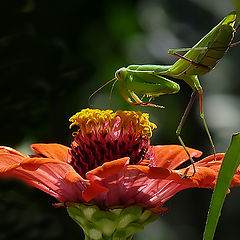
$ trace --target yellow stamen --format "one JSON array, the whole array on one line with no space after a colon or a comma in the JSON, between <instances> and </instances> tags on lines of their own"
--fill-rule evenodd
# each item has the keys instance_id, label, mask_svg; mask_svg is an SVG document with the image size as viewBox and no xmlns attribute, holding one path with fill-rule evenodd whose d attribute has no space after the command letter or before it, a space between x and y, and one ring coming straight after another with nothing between
<instances>
[{"instance_id":1,"label":"yellow stamen","mask_svg":"<svg viewBox=\"0 0 240 240\"><path fill-rule=\"evenodd\" d=\"M129 128L131 122L134 132L138 135L144 137L150 138L152 135L152 130L158 127L155 124L149 121L149 114L145 113L130 111L118 111L114 113L112 110L108 110L90 109L83 109L82 111L77 113L68 120L71 122L70 128L76 124L79 128L78 132L72 133L74 135L80 132L86 134L91 133L93 128L100 130L98 126L102 127L101 130L106 131L104 127L108 120L108 129L112 129L118 118L121 120L117 128L123 130Z\"/></svg>"}]
</instances>

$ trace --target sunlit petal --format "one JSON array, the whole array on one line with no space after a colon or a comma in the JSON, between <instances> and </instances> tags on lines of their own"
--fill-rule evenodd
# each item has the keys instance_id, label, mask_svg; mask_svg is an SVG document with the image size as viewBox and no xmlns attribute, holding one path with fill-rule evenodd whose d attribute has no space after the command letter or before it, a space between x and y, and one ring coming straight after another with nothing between
<instances>
[{"instance_id":1,"label":"sunlit petal","mask_svg":"<svg viewBox=\"0 0 240 240\"><path fill-rule=\"evenodd\" d=\"M60 144L52 143L53 144L48 143L50 144L32 144L31 147L33 151L39 154L42 154L43 156L51 158L60 160L64 162L67 162L69 158L69 154L70 148Z\"/></svg>"},{"instance_id":2,"label":"sunlit petal","mask_svg":"<svg viewBox=\"0 0 240 240\"><path fill-rule=\"evenodd\" d=\"M170 169L174 169L189 159L189 158L186 152L182 146L176 145L160 145L156 146L153 146L153 148L155 156L156 166L158 167L162 167ZM202 152L191 148L187 148L191 156L191 157L195 157L197 158L201 156L202 154Z\"/></svg>"}]
</instances>

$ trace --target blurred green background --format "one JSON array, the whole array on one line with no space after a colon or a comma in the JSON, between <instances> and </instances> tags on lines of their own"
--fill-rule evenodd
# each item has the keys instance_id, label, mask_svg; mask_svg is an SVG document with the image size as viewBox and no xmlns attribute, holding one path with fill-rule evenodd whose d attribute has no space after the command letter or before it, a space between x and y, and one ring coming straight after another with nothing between
<instances>
[{"instance_id":1,"label":"blurred green background","mask_svg":"<svg viewBox=\"0 0 240 240\"><path fill-rule=\"evenodd\" d=\"M35 142L56 142L69 145L71 141L68 118L83 108L89 107L88 100L90 94L114 76L115 71L121 67L133 64L171 64L177 59L167 54L169 48L191 47L226 15L233 10L231 1L221 0L139 0L131 1L127 0L101 1L94 2L85 0L10 0L1 2L0 13L0 70L1 92L0 98L1 124L0 144L14 147L26 153L30 151L28 146ZM51 205L55 199L38 190L30 188L17 181L4 181L0 180L0 240L39 240L84 239L81 230L68 216L64 208L56 209ZM230 50L213 71L200 79L204 90L204 103L206 118L218 152L226 152L232 133L240 130L240 84L239 77L240 47L235 47ZM154 240L201 239L211 195L211 190L189 189L178 194L165 204L171 209L154 223L135 236L135 240L149 239ZM113 92L111 108L115 110L139 110L150 113L150 119L159 126L153 135L152 144L179 144L175 135L175 130L191 95L191 89L182 81L180 91L177 95L159 97L155 102L166 106L166 110L130 106L122 98L116 86ZM226 200L216 234L216 239L235 239L239 235L240 189L233 189ZM186 145L203 151L205 156L211 153L210 145L200 120L197 101L183 129L182 136ZM107 109L110 85L95 95L91 101L94 108ZM238 33L236 41L240 38Z\"/></svg>"}]
</instances>

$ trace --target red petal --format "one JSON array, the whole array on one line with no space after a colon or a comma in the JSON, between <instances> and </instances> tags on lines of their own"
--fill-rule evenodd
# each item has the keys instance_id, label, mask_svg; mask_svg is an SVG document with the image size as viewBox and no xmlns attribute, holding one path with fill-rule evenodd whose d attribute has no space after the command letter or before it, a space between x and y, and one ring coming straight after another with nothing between
<instances>
[{"instance_id":1,"label":"red petal","mask_svg":"<svg viewBox=\"0 0 240 240\"><path fill-rule=\"evenodd\" d=\"M125 168L123 175L125 179L119 178L121 181L118 188L114 194L119 194L121 201L130 204L141 204L146 207L157 208L161 207L163 203L173 196L178 192L184 189L196 186L196 184L193 184L190 180L189 182L181 181L182 180L178 173L168 170L165 171L163 168L159 168L155 169L151 167L142 166L136 166L130 165ZM112 186L112 180L109 185L110 193ZM179 181L175 181L176 178ZM107 183L105 179L105 184Z\"/></svg>"},{"instance_id":2,"label":"red petal","mask_svg":"<svg viewBox=\"0 0 240 240\"><path fill-rule=\"evenodd\" d=\"M67 173L65 178L68 183L72 186L72 184L76 183L80 181L85 181L85 184L86 188L87 189L83 190L82 195L83 199L87 202L91 200L99 194L103 192L109 190L105 187L100 185L93 182L88 181L83 179L78 173L73 170Z\"/></svg>"},{"instance_id":3,"label":"red petal","mask_svg":"<svg viewBox=\"0 0 240 240\"><path fill-rule=\"evenodd\" d=\"M32 186L37 188L53 196L61 202L67 202L65 201L74 202L79 202L83 201L82 194L83 190L86 188L86 184L87 180L82 180L80 175L78 181L71 184L69 184L69 177L67 180L65 176L69 174L67 173L75 170L70 165L59 160L48 158L24 158L20 156L11 154L6 154L2 153L0 156L0 176L7 177L16 178L21 180Z\"/></svg>"},{"instance_id":4,"label":"red petal","mask_svg":"<svg viewBox=\"0 0 240 240\"><path fill-rule=\"evenodd\" d=\"M54 143L50 143L52 144L32 144L31 147L34 152L41 154L47 157L59 160L65 162L67 162L69 157L70 157L69 152L70 148L67 147L63 145Z\"/></svg>"},{"instance_id":5,"label":"red petal","mask_svg":"<svg viewBox=\"0 0 240 240\"><path fill-rule=\"evenodd\" d=\"M189 159L189 158L183 147L179 145L160 145L156 146L153 146L153 148L155 156L156 166L159 167L171 169L175 169L176 168L183 163ZM202 152L194 149L188 148L187 148L192 158L193 157L200 157L202 154Z\"/></svg>"}]
</instances>

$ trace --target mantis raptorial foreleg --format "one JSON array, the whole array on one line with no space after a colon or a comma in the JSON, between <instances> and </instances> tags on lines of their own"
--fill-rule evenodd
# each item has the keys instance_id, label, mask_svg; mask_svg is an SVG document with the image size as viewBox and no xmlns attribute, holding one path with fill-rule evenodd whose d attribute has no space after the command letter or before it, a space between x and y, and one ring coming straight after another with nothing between
<instances>
[{"instance_id":1,"label":"mantis raptorial foreleg","mask_svg":"<svg viewBox=\"0 0 240 240\"><path fill-rule=\"evenodd\" d=\"M151 99L150 98L149 102L144 102L139 98L135 92L131 91L129 91L129 92L131 96L135 101L134 105L138 105L147 106L160 108L164 108L166 107L155 104L151 103ZM131 104L133 105L132 102Z\"/></svg>"},{"instance_id":2,"label":"mantis raptorial foreleg","mask_svg":"<svg viewBox=\"0 0 240 240\"><path fill-rule=\"evenodd\" d=\"M120 89L121 93L121 94L126 101L131 105L136 106L147 106L159 108L165 108L165 107L160 105L154 104L150 102L151 100L151 98L149 102L143 102L137 95L137 94L132 91L125 91ZM130 94L131 98L127 95Z\"/></svg>"}]
</instances>

